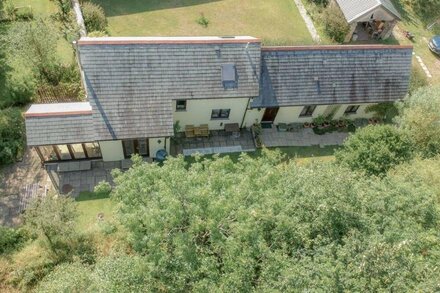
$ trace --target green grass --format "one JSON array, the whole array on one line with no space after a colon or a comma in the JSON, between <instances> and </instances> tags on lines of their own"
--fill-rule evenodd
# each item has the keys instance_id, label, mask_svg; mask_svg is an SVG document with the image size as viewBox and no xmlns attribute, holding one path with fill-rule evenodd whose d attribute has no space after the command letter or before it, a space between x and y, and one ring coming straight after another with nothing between
<instances>
[{"instance_id":1,"label":"green grass","mask_svg":"<svg viewBox=\"0 0 440 293\"><path fill-rule=\"evenodd\" d=\"M99 222L97 215L100 213L104 213L104 221L108 221L113 219L116 203L108 197L98 197L95 193L91 192L82 192L76 199L78 205L78 209L80 213L78 223L78 227L80 231L86 231L91 230L96 228Z\"/></svg>"},{"instance_id":2,"label":"green grass","mask_svg":"<svg viewBox=\"0 0 440 293\"><path fill-rule=\"evenodd\" d=\"M440 19L438 12L433 12L433 16L427 16L421 17L412 12L410 8L406 6L405 9L406 13L405 13L403 21L399 23L399 29L396 36L402 44L410 44L414 46L414 52L421 57L428 68L433 77L433 78L427 80L432 84L440 84L440 57L431 52L428 47L429 40L436 34L440 34L440 24L438 24L431 30L427 30L427 24L433 23L436 19ZM415 37L413 41L406 39L403 34L403 31L409 31L415 35ZM416 64L421 69L420 65Z\"/></svg>"},{"instance_id":3,"label":"green grass","mask_svg":"<svg viewBox=\"0 0 440 293\"><path fill-rule=\"evenodd\" d=\"M102 6L106 13L109 25L108 30L111 36L178 36L219 35L248 35L261 38L266 44L313 44L312 39L297 8L292 0L147 0L91 0ZM196 22L202 13L208 19L209 24L206 28Z\"/></svg>"},{"instance_id":4,"label":"green grass","mask_svg":"<svg viewBox=\"0 0 440 293\"><path fill-rule=\"evenodd\" d=\"M305 164L311 162L315 160L324 161L334 161L334 152L340 147L336 146L329 146L322 148L318 146L313 146L309 147L287 147L273 148L280 151L284 155L285 155L287 160L294 160L300 164ZM221 154L220 157L228 156L235 162L237 162L241 154L242 153L230 153L226 154ZM258 151L252 152L248 152L247 154L252 157L256 157L261 156L261 149L256 150ZM186 157L185 160L191 164L195 162L194 157ZM203 158L211 158L215 155L207 155Z\"/></svg>"}]
</instances>

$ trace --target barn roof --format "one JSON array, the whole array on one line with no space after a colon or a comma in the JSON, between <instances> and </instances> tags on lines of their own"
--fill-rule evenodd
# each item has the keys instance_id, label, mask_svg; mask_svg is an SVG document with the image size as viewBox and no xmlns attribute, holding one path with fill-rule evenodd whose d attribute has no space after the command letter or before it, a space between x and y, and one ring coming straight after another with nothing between
<instances>
[{"instance_id":1,"label":"barn roof","mask_svg":"<svg viewBox=\"0 0 440 293\"><path fill-rule=\"evenodd\" d=\"M407 46L393 46L373 45L350 46L339 46L287 47L272 47L262 48L262 68L260 84L260 95L252 101L252 107L264 107L337 104L347 104L385 102L393 101L404 98L407 93L410 75L412 52L412 48Z\"/></svg>"},{"instance_id":2,"label":"barn roof","mask_svg":"<svg viewBox=\"0 0 440 293\"><path fill-rule=\"evenodd\" d=\"M81 66L84 72L89 101L93 110L93 117L97 140L142 137L160 137L173 135L173 117L172 100L187 99L231 98L257 96L259 91L260 41L252 37L180 37L162 38L83 38L78 41ZM222 79L222 68L223 64L234 64L235 78L234 86L226 87Z\"/></svg>"},{"instance_id":3,"label":"barn roof","mask_svg":"<svg viewBox=\"0 0 440 293\"><path fill-rule=\"evenodd\" d=\"M391 0L336 0L346 19L349 24L354 21L360 17L381 6L390 13L400 20L401 16L393 4Z\"/></svg>"}]
</instances>

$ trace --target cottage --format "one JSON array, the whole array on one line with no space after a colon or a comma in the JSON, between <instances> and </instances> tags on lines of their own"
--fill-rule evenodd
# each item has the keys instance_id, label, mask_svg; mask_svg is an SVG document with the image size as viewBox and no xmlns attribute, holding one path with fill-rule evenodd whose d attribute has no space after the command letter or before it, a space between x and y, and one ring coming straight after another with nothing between
<instances>
[{"instance_id":1,"label":"cottage","mask_svg":"<svg viewBox=\"0 0 440 293\"><path fill-rule=\"evenodd\" d=\"M352 40L381 39L386 39L390 37L394 27L401 18L400 14L394 6L391 0L333 0L330 5L338 5L350 26L350 30L346 37L345 42L348 42Z\"/></svg>"},{"instance_id":2,"label":"cottage","mask_svg":"<svg viewBox=\"0 0 440 293\"><path fill-rule=\"evenodd\" d=\"M254 122L275 125L280 123L307 122L320 115L332 113L336 117L369 117L365 110L370 104L400 100L407 94L410 75L412 46L363 45L359 46L318 46L262 47L259 39L251 37L221 37L113 38L82 38L77 42L79 60L84 84L87 94L87 101L79 103L33 104L25 114L28 145L35 148L43 162L100 159L104 161L121 161L136 153L146 157L155 158L159 150L170 151L170 139L174 134L173 125L177 122L192 135L195 125L202 125L197 129L198 135L206 135L209 130L231 130L250 127Z\"/></svg>"}]
</instances>

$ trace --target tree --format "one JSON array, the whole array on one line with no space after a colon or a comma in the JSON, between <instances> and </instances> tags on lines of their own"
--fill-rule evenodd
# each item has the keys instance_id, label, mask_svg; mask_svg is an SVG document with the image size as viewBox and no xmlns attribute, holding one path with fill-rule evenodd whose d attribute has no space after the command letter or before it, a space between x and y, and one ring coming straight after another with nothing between
<instances>
[{"instance_id":1,"label":"tree","mask_svg":"<svg viewBox=\"0 0 440 293\"><path fill-rule=\"evenodd\" d=\"M97 4L89 2L86 2L82 4L82 10L84 18L84 22L88 32L104 32L106 31L107 23L106 17L103 8Z\"/></svg>"},{"instance_id":2,"label":"tree","mask_svg":"<svg viewBox=\"0 0 440 293\"><path fill-rule=\"evenodd\" d=\"M29 232L35 234L41 238L49 250L53 253L56 258L61 259L66 259L71 251L70 245L77 240L77 233L75 227L78 214L74 200L68 197L55 197L50 195L45 197L34 200L26 210L24 217L25 225Z\"/></svg>"},{"instance_id":3,"label":"tree","mask_svg":"<svg viewBox=\"0 0 440 293\"><path fill-rule=\"evenodd\" d=\"M331 4L326 7L324 11L323 16L324 28L326 33L330 38L339 43L344 42L345 38L349 31L349 27L342 12L337 5Z\"/></svg>"},{"instance_id":4,"label":"tree","mask_svg":"<svg viewBox=\"0 0 440 293\"><path fill-rule=\"evenodd\" d=\"M407 97L400 105L400 113L397 121L401 128L407 131L418 153L423 157L430 157L440 153L440 87L436 86L437 87L428 87L422 88Z\"/></svg>"},{"instance_id":5,"label":"tree","mask_svg":"<svg viewBox=\"0 0 440 293\"><path fill-rule=\"evenodd\" d=\"M254 159L242 154L237 164L227 157L204 160L197 158L195 163L188 166L182 158L171 158L162 166L139 163L125 173L115 173L116 186L112 195L120 204L119 219L129 232L129 240L136 252L141 255L144 264L151 291L165 290L172 291L285 291L293 289L299 291L436 291L439 285L434 281L440 254L440 247L436 244L440 218L437 186L418 180L413 182L406 180L397 167L395 171L382 177L368 177L336 164L313 164L301 167L292 162L283 163L280 154L265 151L262 157ZM394 136L395 128L386 128L379 133ZM440 164L432 164L440 172Z\"/></svg>"},{"instance_id":6,"label":"tree","mask_svg":"<svg viewBox=\"0 0 440 293\"><path fill-rule=\"evenodd\" d=\"M57 57L57 41L58 37L53 28L46 20L39 19L31 22L19 22L9 28L7 38L6 40L8 45L9 55L21 58L27 65L35 70L37 75L40 79L55 85L59 83L60 79L59 72L60 63Z\"/></svg>"},{"instance_id":7,"label":"tree","mask_svg":"<svg viewBox=\"0 0 440 293\"><path fill-rule=\"evenodd\" d=\"M406 133L391 125L382 125L380 126L368 126L359 130L348 138L344 143L343 148L336 153L336 157L338 162L349 167L353 170L362 171L369 175L374 175L383 176L390 169L397 165L407 161L412 157L412 148L410 140Z\"/></svg>"},{"instance_id":8,"label":"tree","mask_svg":"<svg viewBox=\"0 0 440 293\"><path fill-rule=\"evenodd\" d=\"M9 109L0 110L0 165L5 164L13 163L24 152L25 146L25 142L24 135L25 131L24 120L21 113L20 109L16 108L7 108Z\"/></svg>"}]
</instances>

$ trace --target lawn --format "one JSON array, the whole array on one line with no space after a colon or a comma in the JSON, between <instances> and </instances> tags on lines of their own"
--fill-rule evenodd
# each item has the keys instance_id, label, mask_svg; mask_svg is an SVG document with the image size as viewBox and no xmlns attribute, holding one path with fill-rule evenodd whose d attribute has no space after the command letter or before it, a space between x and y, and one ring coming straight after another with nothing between
<instances>
[{"instance_id":1,"label":"lawn","mask_svg":"<svg viewBox=\"0 0 440 293\"><path fill-rule=\"evenodd\" d=\"M172 36L225 35L248 35L261 38L267 44L313 44L312 39L305 25L293 0L147 0L91 0L102 6L106 13L109 25L108 30L111 36ZM209 23L206 28L196 22L203 13Z\"/></svg>"},{"instance_id":2,"label":"lawn","mask_svg":"<svg viewBox=\"0 0 440 293\"><path fill-rule=\"evenodd\" d=\"M435 35L440 35L440 14L437 12L433 12L433 16L429 16L421 17L412 12L410 8L405 7L406 12L403 16L403 21L398 24L399 29L395 31L396 36L399 40L401 44L410 44L414 46L415 53L421 57L428 68L433 77L428 80L431 84L440 84L440 57L431 52L428 47L429 40ZM409 31L415 35L415 37L413 41L406 39L403 34L404 31ZM434 26L429 30L427 28L428 25L433 23L437 20L439 20L438 24ZM421 67L417 63L417 66Z\"/></svg>"},{"instance_id":3,"label":"lawn","mask_svg":"<svg viewBox=\"0 0 440 293\"><path fill-rule=\"evenodd\" d=\"M340 147L336 146L327 146L322 148L318 146L312 146L310 147L285 147L275 148L283 154L287 160L295 160L299 164L305 164L316 160L319 161L332 161L335 159L334 152ZM219 156L229 156L235 163L239 158L242 153L230 153L228 154L222 154ZM260 149L254 152L246 153L252 157L257 157L261 155L261 151ZM186 157L185 160L190 163L196 162L193 157ZM206 155L205 158L211 158L215 155Z\"/></svg>"},{"instance_id":4,"label":"lawn","mask_svg":"<svg viewBox=\"0 0 440 293\"><path fill-rule=\"evenodd\" d=\"M80 231L87 231L96 228L100 220L98 220L98 214L103 213L103 221L112 221L114 214L116 203L107 197L102 197L96 196L96 194L92 192L82 192L76 199L78 206L78 210L80 214L78 222L78 227Z\"/></svg>"}]
</instances>

